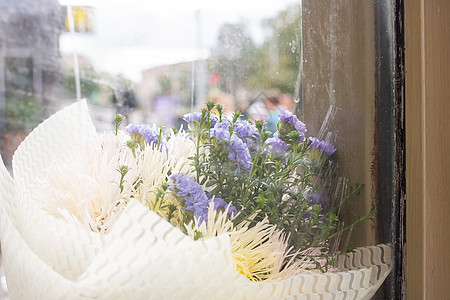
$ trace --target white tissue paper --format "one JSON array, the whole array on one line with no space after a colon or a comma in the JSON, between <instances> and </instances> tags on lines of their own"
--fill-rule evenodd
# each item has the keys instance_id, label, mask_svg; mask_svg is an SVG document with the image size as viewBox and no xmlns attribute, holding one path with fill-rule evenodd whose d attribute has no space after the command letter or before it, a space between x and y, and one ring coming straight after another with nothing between
<instances>
[{"instance_id":1,"label":"white tissue paper","mask_svg":"<svg viewBox=\"0 0 450 300\"><path fill-rule=\"evenodd\" d=\"M390 247L386 245L359 248L355 251L339 258L337 268L341 271L324 273L308 272L279 281L253 282L234 269L229 236L225 234L196 242L134 199L129 203L107 235L95 233L48 214L37 205L36 188L38 180L49 166L55 154L82 147L97 139L97 133L90 119L86 101L79 101L55 114L41 124L24 140L13 157L14 180L2 163L0 167L0 235L4 267L10 299L239 299L370 299L390 272L392 264Z\"/></svg>"}]
</instances>

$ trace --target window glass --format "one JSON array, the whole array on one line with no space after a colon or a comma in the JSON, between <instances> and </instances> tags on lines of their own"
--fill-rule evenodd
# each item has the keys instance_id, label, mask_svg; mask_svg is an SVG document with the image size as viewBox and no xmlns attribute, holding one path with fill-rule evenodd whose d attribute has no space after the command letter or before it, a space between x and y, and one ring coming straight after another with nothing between
<instances>
[{"instance_id":1,"label":"window glass","mask_svg":"<svg viewBox=\"0 0 450 300\"><path fill-rule=\"evenodd\" d=\"M367 222L354 228L350 239L342 242L357 245L367 245L381 243L390 243L395 254L393 271L383 288L379 291L377 299L396 299L401 297L404 247L404 228L402 222L404 215L404 172L403 105L402 80L403 76L402 5L395 1L361 1L331 0L323 1L303 0L302 5L302 38L303 42L302 91L302 118L308 126L309 134L335 135L335 144L338 150L336 160L339 165L338 176L347 178L349 185L359 183L364 185L359 195L353 199L346 212L345 222L350 222L353 217L363 215L373 207L377 210L372 222Z\"/></svg>"},{"instance_id":2,"label":"window glass","mask_svg":"<svg viewBox=\"0 0 450 300\"><path fill-rule=\"evenodd\" d=\"M275 131L278 115L283 108L294 112L308 126L308 135L331 141L338 150L335 168L338 174L328 184L330 196L347 192L352 184L365 184L360 194L352 203L347 222L356 215L364 215L375 205L379 206L379 217L375 223L366 223L348 239L342 241L342 246L359 246L390 242L391 230L382 225L391 211L384 212L379 200L380 191L391 189L388 183L379 184L379 178L390 178L384 174L394 167L383 165L386 155L378 155L378 117L389 105L379 106L380 90L392 88L383 85L380 67L383 63L381 36L392 41L392 27L383 36L379 34L383 27L380 22L389 22L390 5L375 5L371 2L286 0L270 1L186 1L176 0L154 1L129 0L0 0L0 149L4 163L10 168L13 153L22 140L44 119L68 104L82 98L87 98L95 126L101 131L113 129L113 115L120 113L126 116L125 123L149 123L178 128L183 125L183 116L188 112L199 111L208 99L225 106L225 115L239 109L248 120L265 120L268 130ZM392 119L384 119L385 124L391 125ZM387 94L386 103L394 96Z\"/></svg>"},{"instance_id":3,"label":"window glass","mask_svg":"<svg viewBox=\"0 0 450 300\"><path fill-rule=\"evenodd\" d=\"M294 111L293 97L296 89L300 58L300 2L291 0L258 2L254 1L231 1L214 3L209 1L176 1L150 2L117 0L113 1L98 0L92 1L21 0L17 1L2 1L1 53L2 63L0 107L2 115L2 156L8 165L14 150L27 133L42 120L52 113L78 97L89 99L95 124L99 130L111 128L113 115L118 112L128 116L127 122L155 123L165 126L180 127L184 113L198 109L208 98L224 105L227 112L239 109L249 118L267 120L270 108L279 104L266 101L269 96L280 96L285 107Z\"/></svg>"}]
</instances>

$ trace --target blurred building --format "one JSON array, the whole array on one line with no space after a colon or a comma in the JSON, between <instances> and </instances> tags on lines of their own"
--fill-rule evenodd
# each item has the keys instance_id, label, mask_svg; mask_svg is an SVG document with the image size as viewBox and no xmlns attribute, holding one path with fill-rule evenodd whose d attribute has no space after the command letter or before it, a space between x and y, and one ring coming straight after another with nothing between
<instances>
[{"instance_id":1,"label":"blurred building","mask_svg":"<svg viewBox=\"0 0 450 300\"><path fill-rule=\"evenodd\" d=\"M26 132L33 128L42 118L51 113L61 88L61 78L59 46L59 35L64 29L64 20L65 12L57 0L0 0L0 129L2 156L10 156L11 147L14 148L13 142L8 139L12 133Z\"/></svg>"}]
</instances>

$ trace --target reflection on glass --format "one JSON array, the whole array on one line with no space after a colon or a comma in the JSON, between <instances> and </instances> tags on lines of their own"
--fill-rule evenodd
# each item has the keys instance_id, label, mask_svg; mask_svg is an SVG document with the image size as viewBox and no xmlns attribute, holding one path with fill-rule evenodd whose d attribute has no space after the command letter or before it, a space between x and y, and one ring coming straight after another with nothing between
<instances>
[{"instance_id":1,"label":"reflection on glass","mask_svg":"<svg viewBox=\"0 0 450 300\"><path fill-rule=\"evenodd\" d=\"M301 57L300 0L260 1L194 1L168 0L160 2L136 0L0 0L0 142L2 158L9 167L13 153L18 145L39 122L70 102L75 101L79 83L81 98L88 98L95 124L100 131L112 129L114 114L120 113L127 116L125 123L153 123L168 127L181 127L184 114L201 108L208 99L225 106L225 115L239 109L247 119L266 121L268 130L275 131L278 115L282 109L296 111L294 98L298 96ZM359 103L362 95L369 99L372 94L373 66L356 67L351 62L375 62L371 51L363 51L366 42L372 45L373 8L367 3L354 5L353 10L339 9L338 1L329 1L332 5L309 1L306 6L304 24L314 29L306 32L308 43L304 45L309 61L305 60L304 120L308 125L309 134L325 138L334 117L339 125L333 127L339 133L340 165L351 175L350 182L364 181L366 187L363 193L366 199L370 198L373 179L369 173L371 162L365 149L374 146L370 137L373 130L366 114L375 112L371 102ZM362 30L353 24L365 24L369 30ZM367 231L359 231L369 240ZM350 58L338 55L338 50ZM361 211L368 212L364 206Z\"/></svg>"},{"instance_id":2,"label":"reflection on glass","mask_svg":"<svg viewBox=\"0 0 450 300\"><path fill-rule=\"evenodd\" d=\"M76 99L76 79L78 70L81 97L89 99L97 128L103 130L111 128L113 115L118 112L128 116L127 122L156 123L165 126L181 127L183 114L198 109L209 99L224 105L227 113L239 109L250 119L264 119L273 127L281 107L294 111L293 96L298 75L300 55L300 6L298 1L291 0L263 3L255 1L231 1L213 4L205 1L186 2L174 0L159 3L133 0L129 1L31 0L11 1L1 0L3 14L1 30L2 43L1 54L0 97L2 148L2 156L8 165L16 146L38 123L53 112ZM70 29L70 21L68 11L72 11L73 33Z\"/></svg>"},{"instance_id":3,"label":"reflection on glass","mask_svg":"<svg viewBox=\"0 0 450 300\"><path fill-rule=\"evenodd\" d=\"M73 91L73 52L77 51L80 67L82 96L90 99L93 104L112 107L111 112L118 111L129 116L128 121L156 123L166 126L180 126L185 113L198 108L209 98L224 105L229 112L238 109L246 112L253 102L258 101L250 111L255 111L255 118L268 119L268 110L280 104L276 96L285 94L284 99L292 98L298 73L300 41L299 26L300 19L299 4L295 1L287 0L271 4L263 4L253 1L244 5L240 3L214 4L196 2L187 4L180 1L168 1L162 5L153 3L134 5L128 1L97 1L84 3L89 5L72 6L75 26L84 30L76 30L75 37L67 32L60 36L61 51L69 90ZM110 117L99 116L98 126L109 125ZM274 95L275 103L265 103L268 94ZM287 100L287 106L292 109L293 105ZM103 108L101 114L106 114Z\"/></svg>"},{"instance_id":4,"label":"reflection on glass","mask_svg":"<svg viewBox=\"0 0 450 300\"><path fill-rule=\"evenodd\" d=\"M184 114L202 107L208 99L224 105L226 114L239 109L246 118L267 121L269 130L274 130L281 107L295 111L293 96L299 71L300 49L300 6L298 0L262 1L231 1L221 2L169 0L165 1L115 0L0 0L0 151L5 165L10 169L12 156L16 148L37 124L53 113L76 99L77 81L80 86L81 98L88 98L95 125L100 130L112 129L114 114L121 113L127 116L127 122L151 123L177 127L181 126ZM0 298L6 295L3 273L0 269ZM72 18L68 18L68 11L72 13Z\"/></svg>"},{"instance_id":5,"label":"reflection on glass","mask_svg":"<svg viewBox=\"0 0 450 300\"><path fill-rule=\"evenodd\" d=\"M45 115L52 112L52 107L58 104L57 90L61 90L61 63L58 42L61 31L61 6L55 1L11 1L1 0L0 5L1 16L0 21L0 138L1 153L5 163L9 166L13 152L29 131L35 127Z\"/></svg>"}]
</instances>

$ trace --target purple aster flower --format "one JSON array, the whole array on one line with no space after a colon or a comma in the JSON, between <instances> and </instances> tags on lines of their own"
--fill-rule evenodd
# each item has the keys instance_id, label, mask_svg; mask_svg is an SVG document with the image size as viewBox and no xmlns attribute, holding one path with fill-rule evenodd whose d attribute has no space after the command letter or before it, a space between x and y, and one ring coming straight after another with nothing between
<instances>
[{"instance_id":1,"label":"purple aster flower","mask_svg":"<svg viewBox=\"0 0 450 300\"><path fill-rule=\"evenodd\" d=\"M217 122L211 130L211 136L215 137L217 138L219 142L221 142L230 138L230 134L229 129L230 125L230 121L226 119L223 119L222 122Z\"/></svg>"},{"instance_id":2,"label":"purple aster flower","mask_svg":"<svg viewBox=\"0 0 450 300\"><path fill-rule=\"evenodd\" d=\"M234 132L239 136L244 143L246 143L249 148L254 151L258 148L261 138L257 128L254 125L247 121L241 121L237 122L234 128Z\"/></svg>"},{"instance_id":3,"label":"purple aster flower","mask_svg":"<svg viewBox=\"0 0 450 300\"><path fill-rule=\"evenodd\" d=\"M202 114L199 112L195 112L191 113L185 114L183 119L189 124L196 123L194 122L198 123L200 122Z\"/></svg>"},{"instance_id":4,"label":"purple aster flower","mask_svg":"<svg viewBox=\"0 0 450 300\"><path fill-rule=\"evenodd\" d=\"M320 151L325 154L329 157L331 157L331 155L333 155L336 150L334 146L330 143L326 141L322 141L314 137L311 137L307 139L312 143L309 146L309 148L314 148Z\"/></svg>"},{"instance_id":5,"label":"purple aster flower","mask_svg":"<svg viewBox=\"0 0 450 300\"><path fill-rule=\"evenodd\" d=\"M186 176L181 173L177 174L172 174L169 178L174 182L169 187L170 190L174 190L178 191L176 196L184 197L186 209L194 212L194 217L198 218L200 223L207 220L208 212L208 207L210 200L200 185L196 182L194 178Z\"/></svg>"},{"instance_id":6,"label":"purple aster flower","mask_svg":"<svg viewBox=\"0 0 450 300\"><path fill-rule=\"evenodd\" d=\"M223 209L224 211L228 206L228 214L229 218L233 218L238 212L236 208L232 203L228 204L226 201L219 197L215 197L213 201L215 210Z\"/></svg>"},{"instance_id":7,"label":"purple aster flower","mask_svg":"<svg viewBox=\"0 0 450 300\"><path fill-rule=\"evenodd\" d=\"M328 198L324 193L324 192L319 190L319 191L314 192L309 194L310 195L306 197L309 201L309 206L311 207L314 205L319 205L321 208L319 214L322 214L324 210L324 209L328 203ZM304 218L308 218L312 215L309 213L307 213L303 215Z\"/></svg>"},{"instance_id":8,"label":"purple aster flower","mask_svg":"<svg viewBox=\"0 0 450 300\"><path fill-rule=\"evenodd\" d=\"M276 156L277 156L281 155L285 153L285 151L289 149L289 145L279 138L277 133L275 133L273 137L266 140L265 144L266 148L265 153L270 153Z\"/></svg>"},{"instance_id":9,"label":"purple aster flower","mask_svg":"<svg viewBox=\"0 0 450 300\"><path fill-rule=\"evenodd\" d=\"M211 130L211 136L215 137L222 144L227 143L227 149L229 153L228 158L237 164L236 175L240 174L240 169L243 168L249 172L252 166L252 161L250 153L249 148L234 132L230 138L229 128L231 124L228 119L223 119L222 122L217 122L215 126Z\"/></svg>"},{"instance_id":10,"label":"purple aster flower","mask_svg":"<svg viewBox=\"0 0 450 300\"><path fill-rule=\"evenodd\" d=\"M302 143L305 139L304 135L307 130L305 124L298 120L298 118L290 112L284 109L279 116L278 130L280 138L286 141L286 138L291 135L294 130L298 133L297 143Z\"/></svg>"},{"instance_id":11,"label":"purple aster flower","mask_svg":"<svg viewBox=\"0 0 450 300\"><path fill-rule=\"evenodd\" d=\"M297 131L303 135L305 134L307 130L305 124L298 120L297 116L286 110L283 110L279 116L279 122L284 122L293 126Z\"/></svg>"},{"instance_id":12,"label":"purple aster flower","mask_svg":"<svg viewBox=\"0 0 450 300\"><path fill-rule=\"evenodd\" d=\"M312 193L309 197L310 205L318 205L322 206L322 208L328 203L327 198L322 194L324 193L319 191Z\"/></svg>"},{"instance_id":13,"label":"purple aster flower","mask_svg":"<svg viewBox=\"0 0 450 300\"><path fill-rule=\"evenodd\" d=\"M161 136L161 141L159 141L159 132L156 131L152 126L148 125L140 125L130 124L126 126L126 130L132 137L135 136L140 136L144 138L146 144L157 147L156 146L160 145L160 151L164 145L167 151L167 145L165 140L163 136Z\"/></svg>"},{"instance_id":14,"label":"purple aster flower","mask_svg":"<svg viewBox=\"0 0 450 300\"><path fill-rule=\"evenodd\" d=\"M252 159L249 150L248 146L239 138L235 135L233 135L229 144L228 143L229 159L237 164L236 175L240 174L240 168L244 169L248 172L250 172L252 165Z\"/></svg>"},{"instance_id":15,"label":"purple aster flower","mask_svg":"<svg viewBox=\"0 0 450 300\"><path fill-rule=\"evenodd\" d=\"M194 113L185 114L183 119L189 124L191 124L200 123L202 115L202 113L198 112L192 112ZM214 126L217 122L217 118L212 115L210 117L211 127L215 127Z\"/></svg>"}]
</instances>

